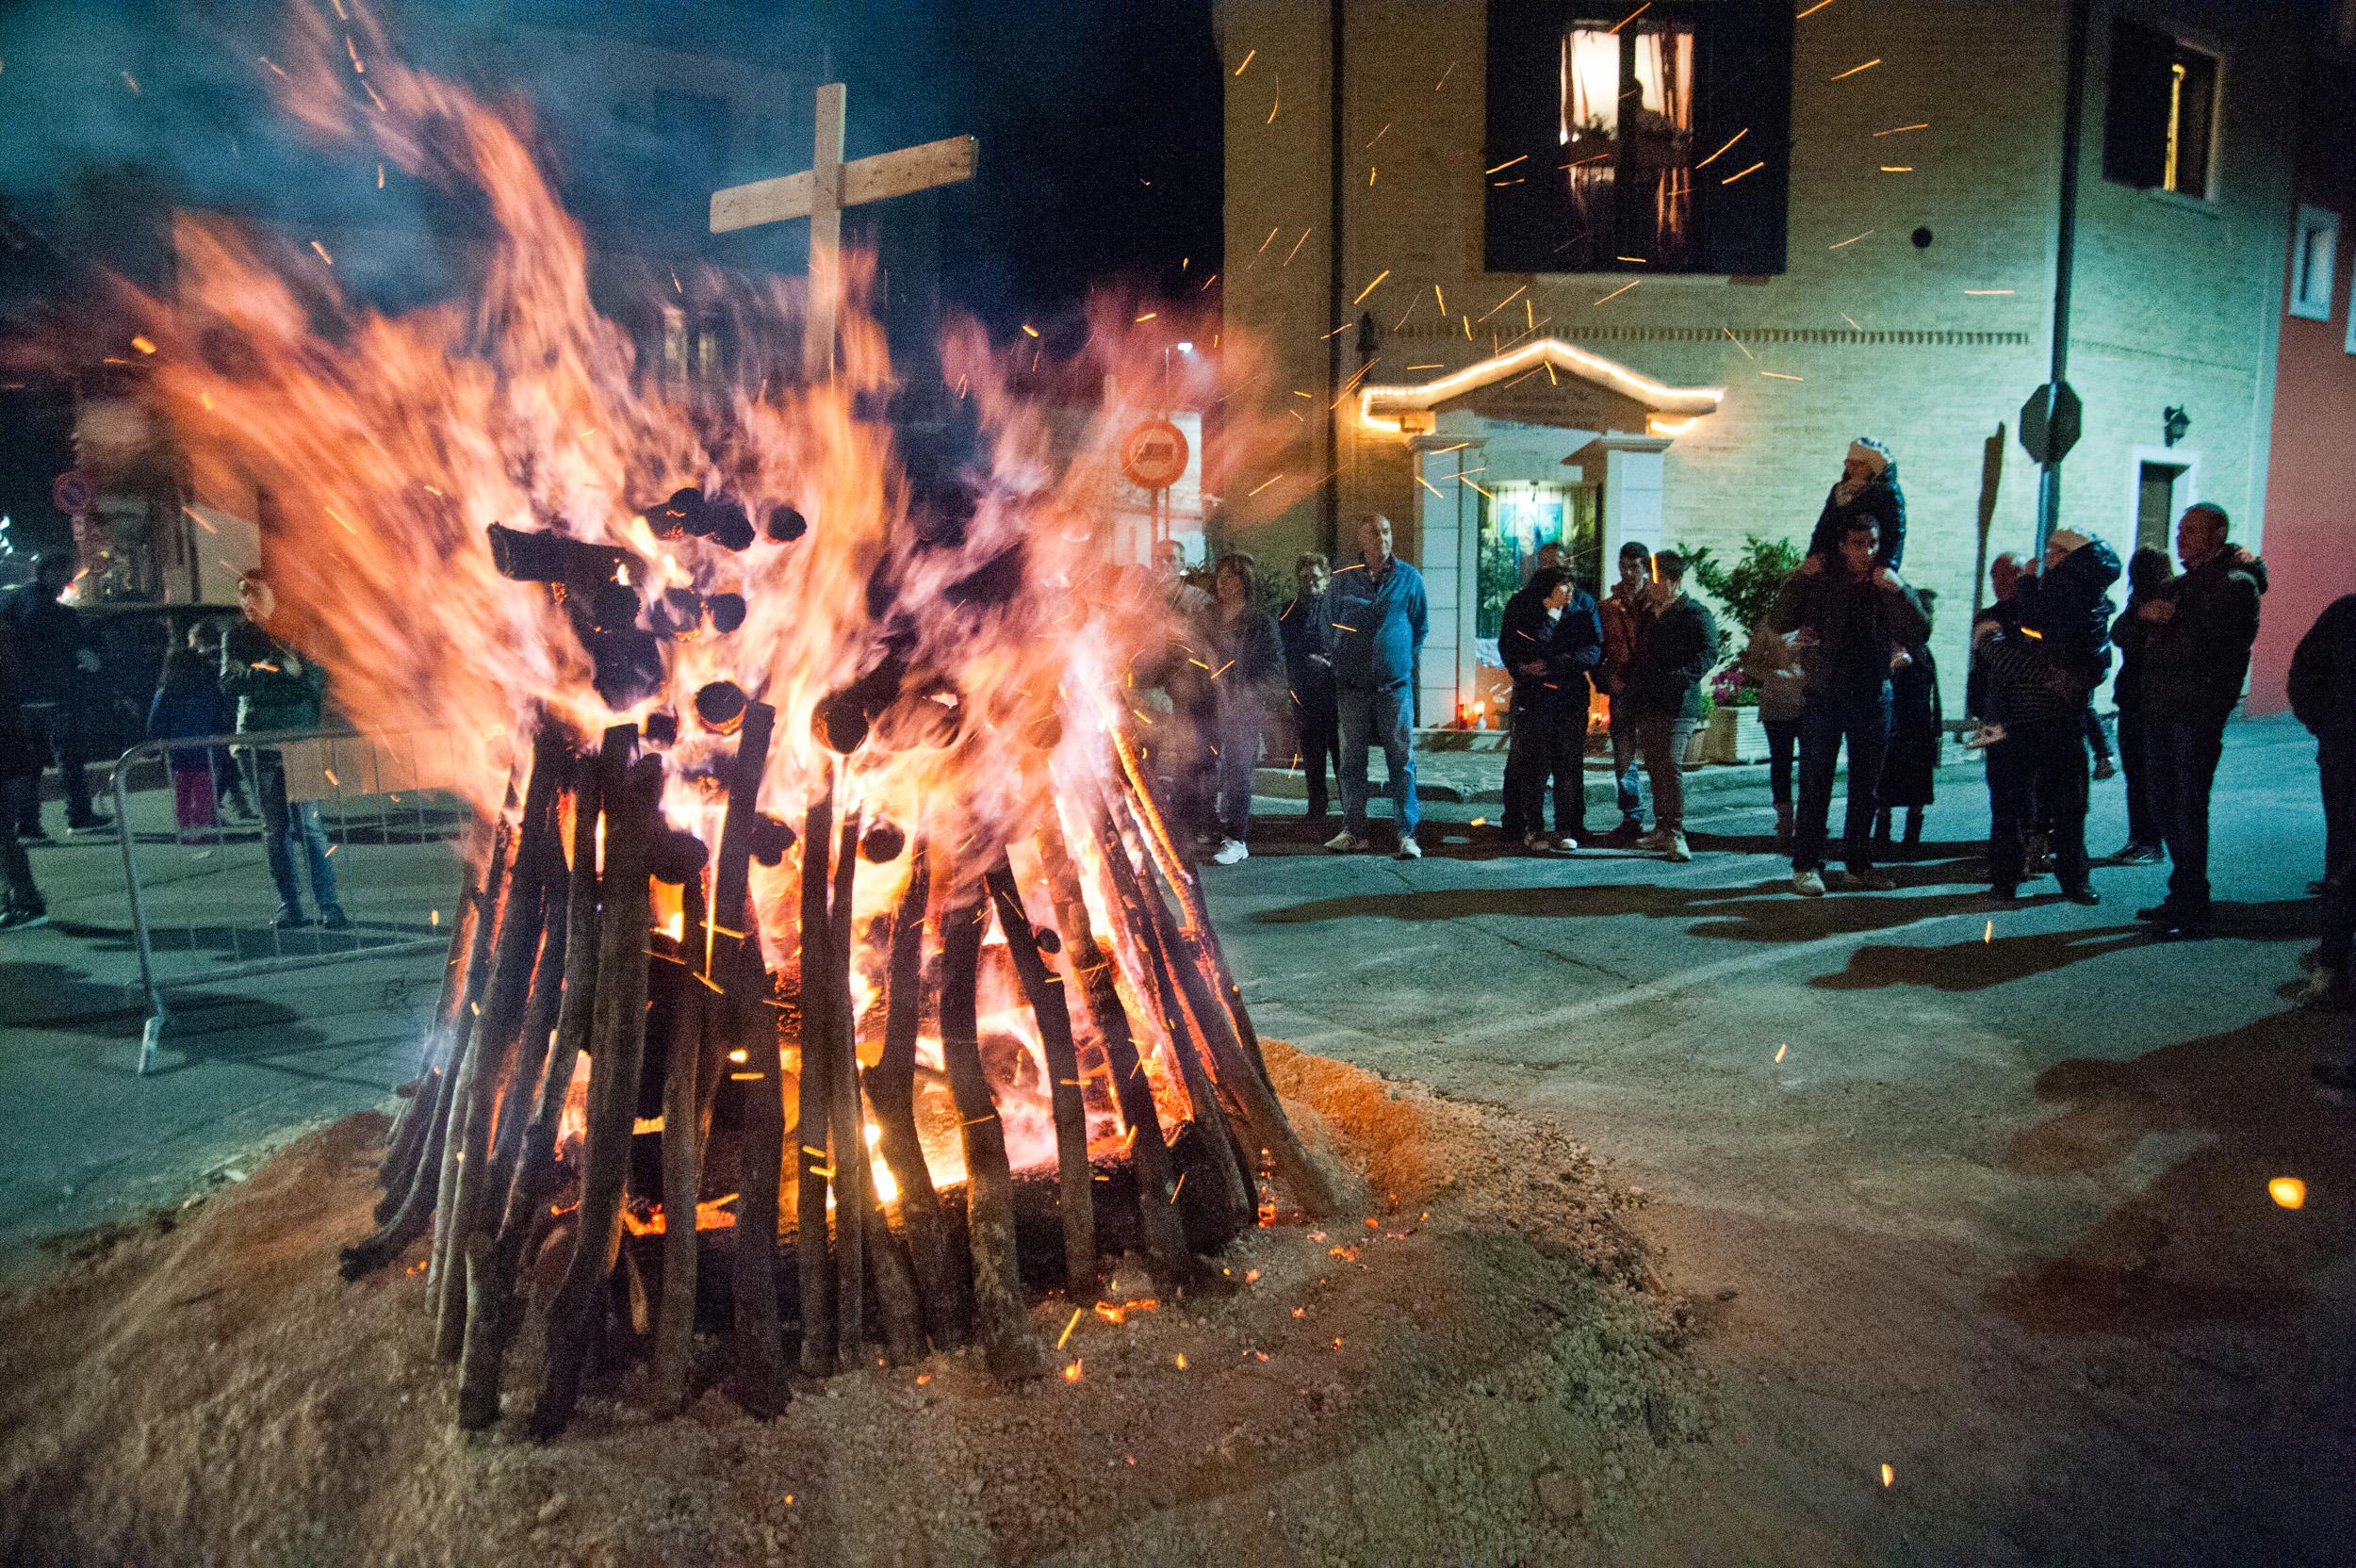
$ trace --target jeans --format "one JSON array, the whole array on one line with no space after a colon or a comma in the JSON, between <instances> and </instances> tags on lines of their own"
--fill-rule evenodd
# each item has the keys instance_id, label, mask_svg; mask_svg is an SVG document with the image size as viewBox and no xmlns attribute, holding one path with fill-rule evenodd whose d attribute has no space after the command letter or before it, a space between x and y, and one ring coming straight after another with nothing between
<instances>
[{"instance_id":1,"label":"jeans","mask_svg":"<svg viewBox=\"0 0 2356 1568\"><path fill-rule=\"evenodd\" d=\"M2171 863L2166 904L2186 918L2205 919L2210 912L2211 891L2207 872L2209 832L2208 812L2210 792L2222 748L2222 724L2147 720L2144 740L2152 800Z\"/></svg>"},{"instance_id":2,"label":"jeans","mask_svg":"<svg viewBox=\"0 0 2356 1568\"><path fill-rule=\"evenodd\" d=\"M1872 870L1871 831L1875 813L1878 778L1890 737L1892 699L1887 681L1874 688L1826 691L1810 694L1799 724L1799 791L1792 861L1795 872L1821 871L1825 868L1829 810L1837 764L1844 742L1848 751L1848 789L1842 856L1850 872L1861 874Z\"/></svg>"},{"instance_id":3,"label":"jeans","mask_svg":"<svg viewBox=\"0 0 2356 1568\"><path fill-rule=\"evenodd\" d=\"M1218 837L1244 841L1250 828L1253 775L1257 764L1265 721L1260 703L1247 698L1223 704L1217 715L1214 738L1215 815Z\"/></svg>"},{"instance_id":4,"label":"jeans","mask_svg":"<svg viewBox=\"0 0 2356 1568\"><path fill-rule=\"evenodd\" d=\"M1546 832L1548 781L1552 781L1554 834L1578 838L1585 834L1583 760L1587 715L1585 704L1516 702L1510 714L1511 726L1506 768L1504 825L1509 832Z\"/></svg>"},{"instance_id":5,"label":"jeans","mask_svg":"<svg viewBox=\"0 0 2356 1568\"><path fill-rule=\"evenodd\" d=\"M1987 764L1991 800L1991 828L1988 856L1993 886L2016 888L2027 871L2027 835L2040 827L2049 832L2057 882L2067 890L2087 884L2088 861L2084 834L2089 786L2087 749L2082 722L2071 718L2008 725L2005 738L1988 749Z\"/></svg>"},{"instance_id":6,"label":"jeans","mask_svg":"<svg viewBox=\"0 0 2356 1568\"><path fill-rule=\"evenodd\" d=\"M1779 808L1791 807L1793 799L1793 776L1801 722L1795 717L1789 719L1761 720L1769 743L1771 803Z\"/></svg>"},{"instance_id":7,"label":"jeans","mask_svg":"<svg viewBox=\"0 0 2356 1568\"><path fill-rule=\"evenodd\" d=\"M16 825L28 803L38 803L38 774L0 779L0 800L8 814L5 822L0 822L0 874L5 874L8 908L40 912L46 906L32 876L29 859L16 831Z\"/></svg>"},{"instance_id":8,"label":"jeans","mask_svg":"<svg viewBox=\"0 0 2356 1568\"><path fill-rule=\"evenodd\" d=\"M282 905L300 911L300 885L295 875L294 859L298 844L305 855L314 899L322 917L339 908L335 874L329 857L329 841L315 802L289 804L283 752L264 749L252 754L269 869Z\"/></svg>"},{"instance_id":9,"label":"jeans","mask_svg":"<svg viewBox=\"0 0 2356 1568\"><path fill-rule=\"evenodd\" d=\"M1337 692L1341 757L1340 778L1346 829L1360 836L1367 832L1367 747L1378 741L1385 750L1389 788L1398 832L1402 839L1415 836L1419 823L1412 740L1413 695L1407 683L1378 690L1344 688Z\"/></svg>"},{"instance_id":10,"label":"jeans","mask_svg":"<svg viewBox=\"0 0 2356 1568\"><path fill-rule=\"evenodd\" d=\"M2118 755L2125 787L2128 824L2127 840L2130 845L2157 848L2165 837L2151 795L2151 766L2145 755L2144 723L2131 704L2121 706L2118 718Z\"/></svg>"},{"instance_id":11,"label":"jeans","mask_svg":"<svg viewBox=\"0 0 2356 1568\"><path fill-rule=\"evenodd\" d=\"M1616 802L1622 820L1642 820L1643 801L1639 773L1636 719L1624 711L1624 705L1615 698L1609 722Z\"/></svg>"},{"instance_id":12,"label":"jeans","mask_svg":"<svg viewBox=\"0 0 2356 1568\"><path fill-rule=\"evenodd\" d=\"M1297 745L1307 784L1307 814L1314 819L1325 816L1329 809L1328 771L1329 762L1336 778L1340 771L1340 743L1338 712L1334 692L1330 684L1320 689L1296 684L1292 704Z\"/></svg>"},{"instance_id":13,"label":"jeans","mask_svg":"<svg viewBox=\"0 0 2356 1568\"><path fill-rule=\"evenodd\" d=\"M1689 741L1698 721L1687 718L1647 715L1634 722L1638 749L1653 786L1656 830L1665 833L1682 832L1682 766Z\"/></svg>"}]
</instances>

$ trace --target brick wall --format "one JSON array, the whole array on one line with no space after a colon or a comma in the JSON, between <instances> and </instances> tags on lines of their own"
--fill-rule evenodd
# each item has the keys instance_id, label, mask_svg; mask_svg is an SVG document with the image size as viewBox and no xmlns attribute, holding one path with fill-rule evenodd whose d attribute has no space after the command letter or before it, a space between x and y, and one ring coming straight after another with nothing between
<instances>
[{"instance_id":1,"label":"brick wall","mask_svg":"<svg viewBox=\"0 0 2356 1568\"><path fill-rule=\"evenodd\" d=\"M1347 7L1342 316L1333 316L1322 254L1329 138L1324 102L1324 7L1232 0L1219 9L1227 68L1227 306L1233 328L1266 334L1300 388L1309 448L1322 454L1315 422L1331 398L1321 334L1367 308L1383 333L1374 379L1418 383L1487 356L1533 325L1671 384L1725 386L1720 412L1696 422L1667 454L1668 539L1732 551L1746 533L1804 537L1853 435L1874 433L1896 450L1909 508L1906 574L1945 601L1937 645L1952 708L1958 708L1983 505L1990 512L1990 553L2033 542L2037 473L2009 434L2020 405L2046 374L2060 144L2063 7L1987 0L1904 0L1829 8L1796 24L1788 271L1768 281L1659 275L1607 300L1628 276L1488 274L1481 258L1486 17L1481 5L1362 0ZM2266 125L2285 7L2270 3L2190 6L2227 59L2217 202L2205 207L2103 183L2099 170L2109 17L2100 6L2091 42L2071 379L2087 406L2086 436L2065 468L2064 519L2125 545L2134 447L2157 443L2165 403L2191 411L2203 496L2253 516L2262 476L2273 300L2279 295L2287 172ZM1417 493L1400 437L1344 422L1340 504L1388 511L1412 554ZM1314 229L1289 270L1257 251L1272 224L1278 250ZM1316 529L1314 498L1271 527L1305 538ZM1281 66L1287 99L1270 123L1271 81ZM1361 308L1349 298L1388 269ZM1362 365L1353 345L1342 355L1345 378Z\"/></svg>"}]
</instances>

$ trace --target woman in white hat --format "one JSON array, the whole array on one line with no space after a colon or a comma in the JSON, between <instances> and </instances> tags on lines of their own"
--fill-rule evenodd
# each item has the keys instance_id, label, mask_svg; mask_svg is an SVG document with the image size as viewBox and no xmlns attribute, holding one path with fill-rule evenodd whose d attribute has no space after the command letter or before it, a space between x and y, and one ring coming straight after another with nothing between
<instances>
[{"instance_id":1,"label":"woman in white hat","mask_svg":"<svg viewBox=\"0 0 2356 1568\"><path fill-rule=\"evenodd\" d=\"M1828 559L1838 552L1841 539L1853 516L1871 518L1877 527L1879 542L1876 564L1894 568L1901 564L1906 529L1905 503L1890 449L1878 440L1863 436L1849 444L1841 479L1830 489L1810 540L1808 554Z\"/></svg>"}]
</instances>

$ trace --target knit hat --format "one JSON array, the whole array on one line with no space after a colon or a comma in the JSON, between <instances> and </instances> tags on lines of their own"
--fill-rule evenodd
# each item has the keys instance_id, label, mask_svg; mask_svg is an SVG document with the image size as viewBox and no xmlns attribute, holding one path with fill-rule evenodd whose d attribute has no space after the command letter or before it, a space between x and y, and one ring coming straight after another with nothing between
<instances>
[{"instance_id":1,"label":"knit hat","mask_svg":"<svg viewBox=\"0 0 2356 1568\"><path fill-rule=\"evenodd\" d=\"M1849 444L1846 456L1848 460L1864 463L1874 476L1886 474L1892 464L1892 455L1888 448L1878 440L1861 437Z\"/></svg>"},{"instance_id":2,"label":"knit hat","mask_svg":"<svg viewBox=\"0 0 2356 1568\"><path fill-rule=\"evenodd\" d=\"M2056 529L2048 537L2049 551L2056 548L2066 555L2082 547L2090 542L2088 536L2069 529Z\"/></svg>"}]
</instances>

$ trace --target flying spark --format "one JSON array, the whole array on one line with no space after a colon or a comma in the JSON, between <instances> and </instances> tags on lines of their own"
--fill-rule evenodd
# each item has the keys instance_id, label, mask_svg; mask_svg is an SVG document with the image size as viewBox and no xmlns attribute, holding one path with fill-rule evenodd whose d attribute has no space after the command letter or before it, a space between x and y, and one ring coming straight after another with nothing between
<instances>
[{"instance_id":1,"label":"flying spark","mask_svg":"<svg viewBox=\"0 0 2356 1568\"><path fill-rule=\"evenodd\" d=\"M1879 1465L1879 1475L1882 1485L1886 1488L1891 1487L1894 1483L1894 1470L1890 1464L1885 1462Z\"/></svg>"},{"instance_id":2,"label":"flying spark","mask_svg":"<svg viewBox=\"0 0 2356 1568\"><path fill-rule=\"evenodd\" d=\"M1611 34L1616 34L1648 9L1652 0L1645 0L1634 10L1609 30Z\"/></svg>"},{"instance_id":3,"label":"flying spark","mask_svg":"<svg viewBox=\"0 0 2356 1568\"><path fill-rule=\"evenodd\" d=\"M2305 1184L2301 1179L2284 1176L2271 1179L2268 1184L2268 1195L2277 1205L2286 1210L2297 1210L2304 1206L2306 1196Z\"/></svg>"},{"instance_id":4,"label":"flying spark","mask_svg":"<svg viewBox=\"0 0 2356 1568\"><path fill-rule=\"evenodd\" d=\"M1749 127L1746 126L1738 132L1713 153L1694 166L1696 170L1705 167L1730 149L1747 136Z\"/></svg>"},{"instance_id":5,"label":"flying spark","mask_svg":"<svg viewBox=\"0 0 2356 1568\"><path fill-rule=\"evenodd\" d=\"M1875 57L1833 76L1829 80L1835 82L1853 76L1882 63L1881 57Z\"/></svg>"},{"instance_id":6,"label":"flying spark","mask_svg":"<svg viewBox=\"0 0 2356 1568\"><path fill-rule=\"evenodd\" d=\"M1788 1051L1788 1042L1779 1044L1774 1059L1775 1063L1779 1064L1784 1058Z\"/></svg>"},{"instance_id":7,"label":"flying spark","mask_svg":"<svg viewBox=\"0 0 2356 1568\"><path fill-rule=\"evenodd\" d=\"M1600 305L1638 286L1641 280L1635 280L1594 302L1595 305Z\"/></svg>"},{"instance_id":8,"label":"flying spark","mask_svg":"<svg viewBox=\"0 0 2356 1568\"><path fill-rule=\"evenodd\" d=\"M310 242L310 248L314 250L326 264L332 267L334 263L333 257L319 241L315 239Z\"/></svg>"},{"instance_id":9,"label":"flying spark","mask_svg":"<svg viewBox=\"0 0 2356 1568\"><path fill-rule=\"evenodd\" d=\"M1256 48L1252 48L1233 74L1236 76L1241 75L1256 57Z\"/></svg>"},{"instance_id":10,"label":"flying spark","mask_svg":"<svg viewBox=\"0 0 2356 1568\"><path fill-rule=\"evenodd\" d=\"M1929 122L1918 122L1893 127L1873 133L1874 138L1881 138L1924 128L1928 128Z\"/></svg>"},{"instance_id":11,"label":"flying spark","mask_svg":"<svg viewBox=\"0 0 2356 1568\"><path fill-rule=\"evenodd\" d=\"M1353 301L1353 304L1363 302L1374 290L1377 286L1390 275L1390 269L1385 269L1381 272L1362 289Z\"/></svg>"},{"instance_id":12,"label":"flying spark","mask_svg":"<svg viewBox=\"0 0 2356 1568\"><path fill-rule=\"evenodd\" d=\"M1530 155L1523 154L1484 171L1484 174L1493 175L1528 160Z\"/></svg>"},{"instance_id":13,"label":"flying spark","mask_svg":"<svg viewBox=\"0 0 2356 1568\"><path fill-rule=\"evenodd\" d=\"M1804 20L1832 4L1835 0L1816 0L1815 4L1797 13L1795 20Z\"/></svg>"},{"instance_id":14,"label":"flying spark","mask_svg":"<svg viewBox=\"0 0 2356 1568\"><path fill-rule=\"evenodd\" d=\"M1870 229L1855 236L1832 245L1827 249L1836 251L1855 243L1868 237L1876 231Z\"/></svg>"},{"instance_id":15,"label":"flying spark","mask_svg":"<svg viewBox=\"0 0 2356 1568\"><path fill-rule=\"evenodd\" d=\"M128 70L122 70L121 76L134 95L140 95L142 90L139 82Z\"/></svg>"},{"instance_id":16,"label":"flying spark","mask_svg":"<svg viewBox=\"0 0 2356 1568\"><path fill-rule=\"evenodd\" d=\"M1732 175L1722 180L1722 185L1730 185L1763 167L1763 160L1753 164Z\"/></svg>"},{"instance_id":17,"label":"flying spark","mask_svg":"<svg viewBox=\"0 0 2356 1568\"><path fill-rule=\"evenodd\" d=\"M1888 173L1906 172L1914 172L1913 166L1880 166L1880 172Z\"/></svg>"},{"instance_id":18,"label":"flying spark","mask_svg":"<svg viewBox=\"0 0 2356 1568\"><path fill-rule=\"evenodd\" d=\"M1731 331L1730 327L1722 326L1722 332L1738 349L1744 353L1746 358L1755 361L1755 356L1751 352Z\"/></svg>"}]
</instances>

